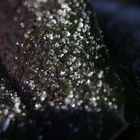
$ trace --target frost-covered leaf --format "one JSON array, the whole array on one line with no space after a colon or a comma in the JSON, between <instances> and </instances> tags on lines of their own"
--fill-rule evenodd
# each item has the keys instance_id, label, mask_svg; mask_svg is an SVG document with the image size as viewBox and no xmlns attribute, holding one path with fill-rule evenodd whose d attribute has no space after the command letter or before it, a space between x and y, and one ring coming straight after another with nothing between
<instances>
[{"instance_id":1,"label":"frost-covered leaf","mask_svg":"<svg viewBox=\"0 0 140 140\"><path fill-rule=\"evenodd\" d=\"M29 25L27 25L23 22L20 23L21 27L25 32L22 39L15 43L14 50L18 50L13 55L12 61L13 61L11 68L7 76L10 79L10 83L14 81L16 85L13 89L17 94L23 105L24 111L20 113L26 115L23 117L16 117L15 120L7 130L1 133L1 139L6 137L14 139L25 139L26 136L31 139L71 139L96 139L107 140L116 135L124 128L127 126L123 118L123 94L124 88L119 77L111 66L111 61L108 55L108 51L103 42L102 35L94 16L90 7L90 2L85 0L77 1L79 0L34 0L36 1L28 0L23 3L33 15L29 21ZM36 131L35 136L31 128L31 127ZM14 76L14 80L12 81L10 75ZM12 138L13 133L15 137Z\"/></svg>"}]
</instances>

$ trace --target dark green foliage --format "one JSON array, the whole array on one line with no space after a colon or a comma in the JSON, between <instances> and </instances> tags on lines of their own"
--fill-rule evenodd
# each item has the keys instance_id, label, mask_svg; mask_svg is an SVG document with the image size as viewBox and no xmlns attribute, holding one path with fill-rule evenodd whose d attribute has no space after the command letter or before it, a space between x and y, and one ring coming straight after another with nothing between
<instances>
[{"instance_id":1,"label":"dark green foliage","mask_svg":"<svg viewBox=\"0 0 140 140\"><path fill-rule=\"evenodd\" d=\"M113 139L124 129L127 127L127 123L124 118L124 96L125 88L120 78L113 68L107 49L103 42L102 35L90 6L90 2L88 1L67 0L51 1L51 0L39 2L38 0L34 1L27 0L24 4L27 6L32 15L28 25L20 22L21 28L25 29L22 39L17 41L13 47L14 50L18 50L12 56L13 65L8 70L4 63L1 63L2 74L4 80L7 81L11 88L4 87L10 92L17 96L15 101L13 97L8 97L13 104L13 106L9 105L8 108L13 111L12 114L9 110L9 115L4 116L5 120L1 125L1 131L0 138L4 140L7 139L27 139L31 140L38 139L49 140L62 139L69 140L76 139L74 140L97 139L104 140ZM10 121L7 125L7 120L10 116ZM7 106L3 99L4 106ZM3 96L7 96L6 92ZM3 92L0 93L2 96Z\"/></svg>"}]
</instances>

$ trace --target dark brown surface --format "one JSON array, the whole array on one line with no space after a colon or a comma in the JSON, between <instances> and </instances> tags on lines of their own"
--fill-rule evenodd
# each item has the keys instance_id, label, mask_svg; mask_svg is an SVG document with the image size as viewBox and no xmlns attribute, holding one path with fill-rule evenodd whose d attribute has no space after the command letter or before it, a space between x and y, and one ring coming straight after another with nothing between
<instances>
[{"instance_id":1,"label":"dark brown surface","mask_svg":"<svg viewBox=\"0 0 140 140\"><path fill-rule=\"evenodd\" d=\"M22 29L20 23L25 23L29 20L31 15L27 9L23 4L23 1L19 0L4 0L6 1L0 0L0 59L2 59L2 61L7 67L13 73L12 69L13 61L12 62L14 54L18 51L18 47L16 47L16 42L17 42L23 37L25 29L23 27Z\"/></svg>"}]
</instances>

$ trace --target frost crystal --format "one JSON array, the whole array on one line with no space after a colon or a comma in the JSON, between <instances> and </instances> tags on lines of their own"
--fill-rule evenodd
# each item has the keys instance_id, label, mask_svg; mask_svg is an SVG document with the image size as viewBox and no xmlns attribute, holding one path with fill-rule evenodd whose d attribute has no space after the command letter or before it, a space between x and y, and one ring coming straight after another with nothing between
<instances>
[{"instance_id":1,"label":"frost crystal","mask_svg":"<svg viewBox=\"0 0 140 140\"><path fill-rule=\"evenodd\" d=\"M102 132L101 128L104 127L103 121L110 115L115 116L118 108L117 99L115 100L118 90L115 84L113 85L107 78L115 80L114 76L111 75L112 71L108 62L107 52L102 44L102 40L100 32L94 20L94 18L87 2L83 0L60 0L56 1L52 0L26 0L25 4L34 15L33 25L28 27L21 42L16 44L20 51L14 58L16 65L13 69L20 75L19 82L24 92L32 95L31 101L33 101L32 108L25 106L22 108L27 109L27 114L31 114L32 119L30 120L30 124L32 124L34 119L39 127L40 123L36 118L39 111L44 115L41 121L45 121L41 125L47 128L53 126L53 121L49 120L49 113L46 113L52 110L54 114L60 111L60 113L64 111L69 112L69 115L75 114L79 118L76 122L72 120L66 125L68 129L69 134L85 134L92 131L96 131L93 134L96 139L103 139L105 132ZM12 100L14 112L24 114L20 108L21 104L21 101L19 97L14 97ZM7 128L11 119L7 118L3 126L4 132ZM24 23L20 23L21 28L26 28ZM15 93L5 91L8 96ZM5 86L1 86L1 92L5 90ZM37 112L36 116L32 115L32 111ZM97 125L94 129L94 118ZM89 24L92 17L93 25ZM44 139L42 135L37 138L40 139ZM77 115L78 113L82 112L82 115ZM58 114L58 118L62 115ZM83 126L78 124L83 123ZM38 131L43 131L42 128ZM18 72L20 68L21 73ZM88 128L81 128L86 126ZM22 97L25 97L23 93ZM117 118L120 118L119 114ZM117 119L113 117L114 120ZM65 115L64 119L67 115Z\"/></svg>"}]
</instances>

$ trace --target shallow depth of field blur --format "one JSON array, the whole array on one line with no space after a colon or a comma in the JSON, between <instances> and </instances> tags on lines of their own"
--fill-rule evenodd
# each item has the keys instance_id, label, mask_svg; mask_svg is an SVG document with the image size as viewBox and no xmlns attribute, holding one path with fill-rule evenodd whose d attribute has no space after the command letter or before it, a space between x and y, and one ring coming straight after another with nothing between
<instances>
[{"instance_id":1,"label":"shallow depth of field blur","mask_svg":"<svg viewBox=\"0 0 140 140\"><path fill-rule=\"evenodd\" d=\"M0 0L0 140L92 140L140 140L140 0L45 0Z\"/></svg>"}]
</instances>

